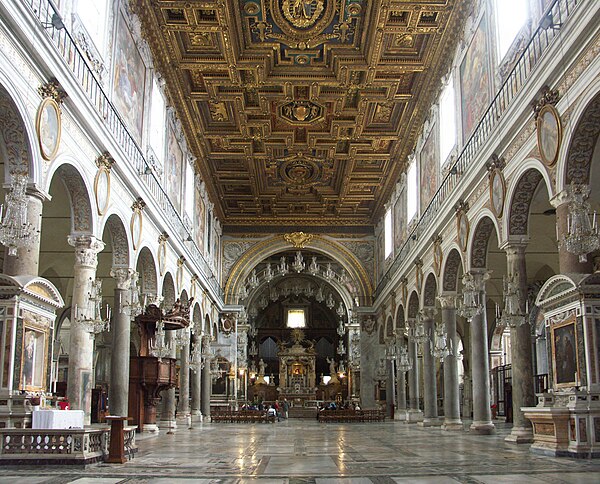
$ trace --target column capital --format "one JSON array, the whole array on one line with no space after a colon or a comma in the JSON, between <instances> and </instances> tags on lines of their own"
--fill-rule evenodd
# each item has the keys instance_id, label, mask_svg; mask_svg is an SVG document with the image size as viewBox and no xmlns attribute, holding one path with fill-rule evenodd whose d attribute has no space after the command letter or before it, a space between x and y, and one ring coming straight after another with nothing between
<instances>
[{"instance_id":1,"label":"column capital","mask_svg":"<svg viewBox=\"0 0 600 484\"><path fill-rule=\"evenodd\" d=\"M115 279L117 289L122 290L129 290L133 274L137 272L131 268L125 267L113 267L110 272L110 276Z\"/></svg>"},{"instance_id":2,"label":"column capital","mask_svg":"<svg viewBox=\"0 0 600 484\"><path fill-rule=\"evenodd\" d=\"M68 243L75 248L75 266L86 266L92 268L97 268L97 254L104 249L105 244L94 236L89 234L70 234L67 239Z\"/></svg>"},{"instance_id":3,"label":"column capital","mask_svg":"<svg viewBox=\"0 0 600 484\"><path fill-rule=\"evenodd\" d=\"M510 238L498 247L500 250L504 250L507 254L511 255L513 254L524 253L527 247L529 242L529 237L521 237L515 238Z\"/></svg>"},{"instance_id":4,"label":"column capital","mask_svg":"<svg viewBox=\"0 0 600 484\"><path fill-rule=\"evenodd\" d=\"M549 200L549 203L555 208L573 201L574 198L573 193L571 186L567 185L564 189Z\"/></svg>"},{"instance_id":5,"label":"column capital","mask_svg":"<svg viewBox=\"0 0 600 484\"><path fill-rule=\"evenodd\" d=\"M474 289L481 292L485 292L485 285L486 281L490 279L490 275L492 271L485 269L473 269L467 273L463 277L463 284L465 283L464 278L468 275L472 277L472 281L474 286Z\"/></svg>"},{"instance_id":6,"label":"column capital","mask_svg":"<svg viewBox=\"0 0 600 484\"><path fill-rule=\"evenodd\" d=\"M433 306L424 306L422 310L421 309L421 314L424 320L433 320L436 314L437 314L437 310L438 309Z\"/></svg>"},{"instance_id":7,"label":"column capital","mask_svg":"<svg viewBox=\"0 0 600 484\"><path fill-rule=\"evenodd\" d=\"M456 301L457 295L453 294L444 294L437 297L437 298L443 310L444 309L456 309Z\"/></svg>"}]
</instances>

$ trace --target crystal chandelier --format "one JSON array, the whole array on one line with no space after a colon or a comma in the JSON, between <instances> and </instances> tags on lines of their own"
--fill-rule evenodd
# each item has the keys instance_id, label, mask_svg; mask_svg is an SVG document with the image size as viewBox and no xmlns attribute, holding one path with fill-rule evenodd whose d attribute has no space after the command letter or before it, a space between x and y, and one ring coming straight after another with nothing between
<instances>
[{"instance_id":1,"label":"crystal chandelier","mask_svg":"<svg viewBox=\"0 0 600 484\"><path fill-rule=\"evenodd\" d=\"M201 348L201 344L197 341L193 346L190 356L189 367L192 372L196 374L199 371L204 368L204 364L202 360Z\"/></svg>"},{"instance_id":2,"label":"crystal chandelier","mask_svg":"<svg viewBox=\"0 0 600 484\"><path fill-rule=\"evenodd\" d=\"M345 310L342 302L340 300L340 302L337 309L336 310L337 315L341 318L345 315Z\"/></svg>"},{"instance_id":3,"label":"crystal chandelier","mask_svg":"<svg viewBox=\"0 0 600 484\"><path fill-rule=\"evenodd\" d=\"M17 248L27 248L32 246L35 241L37 236L32 225L27 220L27 203L26 190L28 178L27 174L22 172L13 172L11 175L11 184L5 198L5 205L0 205L0 243L7 247L9 256L17 256Z\"/></svg>"},{"instance_id":4,"label":"crystal chandelier","mask_svg":"<svg viewBox=\"0 0 600 484\"><path fill-rule=\"evenodd\" d=\"M172 342L166 342L166 335L164 327L164 322L160 319L156 324L156 328L154 337L150 344L150 352L152 356L157 357L159 362L163 360L161 359L167 357L172 353Z\"/></svg>"},{"instance_id":5,"label":"crystal chandelier","mask_svg":"<svg viewBox=\"0 0 600 484\"><path fill-rule=\"evenodd\" d=\"M342 271L340 275L339 276L339 280L341 284L348 284L346 283L350 282L350 278L345 269L342 268Z\"/></svg>"},{"instance_id":6,"label":"crystal chandelier","mask_svg":"<svg viewBox=\"0 0 600 484\"><path fill-rule=\"evenodd\" d=\"M340 338L344 336L346 331L345 328L344 324L342 319L340 319L337 330L337 333Z\"/></svg>"},{"instance_id":7,"label":"crystal chandelier","mask_svg":"<svg viewBox=\"0 0 600 484\"><path fill-rule=\"evenodd\" d=\"M175 334L175 342L177 346L181 348L189 344L190 342L190 334L186 327L181 329L177 330Z\"/></svg>"},{"instance_id":8,"label":"crystal chandelier","mask_svg":"<svg viewBox=\"0 0 600 484\"><path fill-rule=\"evenodd\" d=\"M258 355L258 349L255 341L253 340L251 344L248 352L250 356L254 358L255 357Z\"/></svg>"},{"instance_id":9,"label":"crystal chandelier","mask_svg":"<svg viewBox=\"0 0 600 484\"><path fill-rule=\"evenodd\" d=\"M443 327L440 324L435 331L433 344L431 348L431 355L443 361L447 356L451 354L451 348L449 348L446 334Z\"/></svg>"},{"instance_id":10,"label":"crystal chandelier","mask_svg":"<svg viewBox=\"0 0 600 484\"><path fill-rule=\"evenodd\" d=\"M316 301L320 303L324 301L325 297L324 298L323 287L321 286L319 286L318 290L315 296Z\"/></svg>"},{"instance_id":11,"label":"crystal chandelier","mask_svg":"<svg viewBox=\"0 0 600 484\"><path fill-rule=\"evenodd\" d=\"M239 300L245 300L248 296L248 292L245 286L243 284L240 288L238 295Z\"/></svg>"},{"instance_id":12,"label":"crystal chandelier","mask_svg":"<svg viewBox=\"0 0 600 484\"><path fill-rule=\"evenodd\" d=\"M280 260L279 269L279 273L283 276L287 275L289 272L289 267L284 256L281 256Z\"/></svg>"},{"instance_id":13,"label":"crystal chandelier","mask_svg":"<svg viewBox=\"0 0 600 484\"><path fill-rule=\"evenodd\" d=\"M386 347L385 349L386 359L392 361L396 359L397 357L397 350L396 341L395 337L387 340L386 341Z\"/></svg>"},{"instance_id":14,"label":"crystal chandelier","mask_svg":"<svg viewBox=\"0 0 600 484\"><path fill-rule=\"evenodd\" d=\"M527 319L521 310L521 307L519 301L519 277L517 272L513 276L504 276L503 280L504 294L504 308L500 320L501 324L511 327L519 327L527 323Z\"/></svg>"},{"instance_id":15,"label":"crystal chandelier","mask_svg":"<svg viewBox=\"0 0 600 484\"><path fill-rule=\"evenodd\" d=\"M563 236L563 242L567 251L579 256L579 262L587 262L587 254L600 248L600 240L595 211L590 215L591 206L587 200L590 193L590 189L587 185L577 184L571 184L568 188L572 198L569 207L569 211L567 217L567 234Z\"/></svg>"},{"instance_id":16,"label":"crystal chandelier","mask_svg":"<svg viewBox=\"0 0 600 484\"><path fill-rule=\"evenodd\" d=\"M340 338L337 349L336 351L339 356L343 357L346 353L346 352L343 341Z\"/></svg>"},{"instance_id":17,"label":"crystal chandelier","mask_svg":"<svg viewBox=\"0 0 600 484\"><path fill-rule=\"evenodd\" d=\"M107 303L105 310L105 318L102 317L102 283L101 279L96 279L91 282L91 287L88 293L87 311L78 311L77 305L75 305L75 323L91 334L98 334L102 332L110 330L110 326L111 310Z\"/></svg>"},{"instance_id":18,"label":"crystal chandelier","mask_svg":"<svg viewBox=\"0 0 600 484\"><path fill-rule=\"evenodd\" d=\"M131 275L130 282L129 297L129 301L121 306L123 311L132 318L134 318L143 312L140 303L139 280L139 275L135 270Z\"/></svg>"},{"instance_id":19,"label":"crystal chandelier","mask_svg":"<svg viewBox=\"0 0 600 484\"><path fill-rule=\"evenodd\" d=\"M420 313L415 321L413 329L413 340L418 344L423 344L429 336L426 334L424 326L421 320Z\"/></svg>"},{"instance_id":20,"label":"crystal chandelier","mask_svg":"<svg viewBox=\"0 0 600 484\"><path fill-rule=\"evenodd\" d=\"M335 306L335 302L332 293L329 293L327 297L326 304L329 309L333 309Z\"/></svg>"},{"instance_id":21,"label":"crystal chandelier","mask_svg":"<svg viewBox=\"0 0 600 484\"><path fill-rule=\"evenodd\" d=\"M320 272L320 268L316 260L317 259L314 255L311 259L311 262L309 266L308 270L311 275L315 276Z\"/></svg>"},{"instance_id":22,"label":"crystal chandelier","mask_svg":"<svg viewBox=\"0 0 600 484\"><path fill-rule=\"evenodd\" d=\"M248 280L248 285L253 289L259 286L259 281L255 268L252 272L252 273Z\"/></svg>"},{"instance_id":23,"label":"crystal chandelier","mask_svg":"<svg viewBox=\"0 0 600 484\"><path fill-rule=\"evenodd\" d=\"M267 263L264 276L266 281L266 282L270 282L273 278L274 277L274 273L271 266L271 263Z\"/></svg>"},{"instance_id":24,"label":"crystal chandelier","mask_svg":"<svg viewBox=\"0 0 600 484\"><path fill-rule=\"evenodd\" d=\"M327 267L323 274L324 278L328 280L331 280L335 278L336 274L334 270L332 269L331 264L332 263L327 263Z\"/></svg>"},{"instance_id":25,"label":"crystal chandelier","mask_svg":"<svg viewBox=\"0 0 600 484\"><path fill-rule=\"evenodd\" d=\"M303 255L302 257L301 251L297 251L296 254L295 259L292 265L293 269L298 273L302 272L305 268L305 264L303 260Z\"/></svg>"},{"instance_id":26,"label":"crystal chandelier","mask_svg":"<svg viewBox=\"0 0 600 484\"><path fill-rule=\"evenodd\" d=\"M475 286L475 277L470 273L464 274L462 279L463 285L463 295L462 302L459 298L458 303L457 313L471 322L474 317L481 313L483 309L480 302L480 295Z\"/></svg>"},{"instance_id":27,"label":"crystal chandelier","mask_svg":"<svg viewBox=\"0 0 600 484\"><path fill-rule=\"evenodd\" d=\"M248 334L251 338L255 338L257 336L258 332L258 331L255 324L251 324L249 330L248 329Z\"/></svg>"},{"instance_id":28,"label":"crystal chandelier","mask_svg":"<svg viewBox=\"0 0 600 484\"><path fill-rule=\"evenodd\" d=\"M398 349L398 353L396 359L396 367L398 371L402 372L406 372L412 370L412 363L410 358L408 354L408 350L406 346L402 345Z\"/></svg>"}]
</instances>

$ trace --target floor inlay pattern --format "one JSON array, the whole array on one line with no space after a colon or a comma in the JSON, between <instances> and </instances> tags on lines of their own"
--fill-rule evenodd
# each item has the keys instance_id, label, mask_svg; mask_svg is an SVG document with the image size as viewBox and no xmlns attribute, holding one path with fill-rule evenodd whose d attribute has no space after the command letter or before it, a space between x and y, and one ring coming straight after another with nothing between
<instances>
[{"instance_id":1,"label":"floor inlay pattern","mask_svg":"<svg viewBox=\"0 0 600 484\"><path fill-rule=\"evenodd\" d=\"M0 483L23 484L139 484L150 483L251 484L390 484L399 483L434 484L457 483L470 484L513 483L552 484L600 483L600 461L545 457L531 454L526 446L517 446L503 442L509 430L500 426L494 436L479 436L458 432L449 432L396 422L361 424L320 424L311 420L290 420L272 424L200 424L191 430L181 428L174 434L139 438L139 452L134 459L122 465L96 464L83 469L66 466L41 466L5 467L0 474Z\"/></svg>"}]
</instances>

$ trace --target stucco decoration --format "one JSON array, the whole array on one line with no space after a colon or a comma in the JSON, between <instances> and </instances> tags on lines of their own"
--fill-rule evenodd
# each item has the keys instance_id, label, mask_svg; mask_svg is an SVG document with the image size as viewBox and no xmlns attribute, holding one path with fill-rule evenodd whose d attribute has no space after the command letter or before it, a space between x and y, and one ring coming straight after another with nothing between
<instances>
[{"instance_id":1,"label":"stucco decoration","mask_svg":"<svg viewBox=\"0 0 600 484\"><path fill-rule=\"evenodd\" d=\"M576 126L568 151L567 157L566 174L566 183L589 184L590 169L593 155L600 133L600 94L598 94L590 103Z\"/></svg>"},{"instance_id":2,"label":"stucco decoration","mask_svg":"<svg viewBox=\"0 0 600 484\"><path fill-rule=\"evenodd\" d=\"M449 254L447 258L443 276L443 281L442 285L444 291L449 291L453 292L458 290L458 278L459 270L462 265L462 261L459 253L456 249L452 249Z\"/></svg>"},{"instance_id":3,"label":"stucco decoration","mask_svg":"<svg viewBox=\"0 0 600 484\"><path fill-rule=\"evenodd\" d=\"M156 268L152 254L147 247L143 247L140 251L137 264L137 270L140 275L140 281L141 293L149 295L156 295L158 290Z\"/></svg>"},{"instance_id":4,"label":"stucco decoration","mask_svg":"<svg viewBox=\"0 0 600 484\"><path fill-rule=\"evenodd\" d=\"M163 282L162 293L164 303L164 307L168 310L172 308L174 304L176 299L175 294L175 286L173 278L170 273L167 273L164 278Z\"/></svg>"},{"instance_id":5,"label":"stucco decoration","mask_svg":"<svg viewBox=\"0 0 600 484\"><path fill-rule=\"evenodd\" d=\"M416 318L417 314L419 311L419 298L417 293L416 292L412 292L409 300L408 307L408 318Z\"/></svg>"},{"instance_id":6,"label":"stucco decoration","mask_svg":"<svg viewBox=\"0 0 600 484\"><path fill-rule=\"evenodd\" d=\"M253 244L252 242L224 242L223 249L223 260L222 264L223 276L223 280L226 280L230 272L232 267L236 262Z\"/></svg>"},{"instance_id":7,"label":"stucco decoration","mask_svg":"<svg viewBox=\"0 0 600 484\"><path fill-rule=\"evenodd\" d=\"M480 220L473 234L473 241L471 251L471 268L486 268L488 243L491 234L494 229L494 225L491 219L486 217Z\"/></svg>"},{"instance_id":8,"label":"stucco decoration","mask_svg":"<svg viewBox=\"0 0 600 484\"><path fill-rule=\"evenodd\" d=\"M434 307L436 299L437 291L437 283L434 274L430 273L427 278L425 284L423 302L425 307Z\"/></svg>"},{"instance_id":9,"label":"stucco decoration","mask_svg":"<svg viewBox=\"0 0 600 484\"><path fill-rule=\"evenodd\" d=\"M29 145L22 120L14 103L7 92L0 86L0 134L5 147L0 146L0 153L4 159L8 161L9 169L4 169L5 179L10 172L16 170L29 172L29 159L31 158L28 147ZM1 152L5 150L5 154Z\"/></svg>"},{"instance_id":10,"label":"stucco decoration","mask_svg":"<svg viewBox=\"0 0 600 484\"><path fill-rule=\"evenodd\" d=\"M361 262L371 281L375 280L374 279L374 241L345 241L339 243L355 255L357 259Z\"/></svg>"},{"instance_id":11,"label":"stucco decoration","mask_svg":"<svg viewBox=\"0 0 600 484\"><path fill-rule=\"evenodd\" d=\"M109 231L111 239L113 254L113 266L128 266L129 262L129 252L127 235L126 230L121 220L115 215L111 215L106 223L106 227Z\"/></svg>"},{"instance_id":12,"label":"stucco decoration","mask_svg":"<svg viewBox=\"0 0 600 484\"><path fill-rule=\"evenodd\" d=\"M65 186L71 202L71 212L72 232L87 233L93 232L92 227L92 209L89 195L82 178L78 171L73 166L65 164L58 168L55 175L59 177Z\"/></svg>"},{"instance_id":13,"label":"stucco decoration","mask_svg":"<svg viewBox=\"0 0 600 484\"><path fill-rule=\"evenodd\" d=\"M537 187L542 178L542 174L538 171L534 169L530 169L522 175L517 184L510 207L509 226L509 235L527 235L529 212L531 203Z\"/></svg>"}]
</instances>

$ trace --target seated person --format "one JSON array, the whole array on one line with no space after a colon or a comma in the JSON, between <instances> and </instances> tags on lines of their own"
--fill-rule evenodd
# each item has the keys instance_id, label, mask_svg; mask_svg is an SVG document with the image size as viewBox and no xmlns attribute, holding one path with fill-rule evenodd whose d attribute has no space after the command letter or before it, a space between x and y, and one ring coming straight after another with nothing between
<instances>
[{"instance_id":1,"label":"seated person","mask_svg":"<svg viewBox=\"0 0 600 484\"><path fill-rule=\"evenodd\" d=\"M270 417L276 417L277 414L275 408L271 405L270 405L267 411L267 416Z\"/></svg>"}]
</instances>

